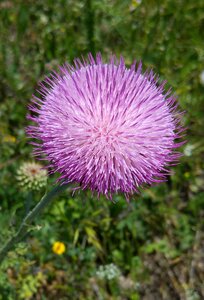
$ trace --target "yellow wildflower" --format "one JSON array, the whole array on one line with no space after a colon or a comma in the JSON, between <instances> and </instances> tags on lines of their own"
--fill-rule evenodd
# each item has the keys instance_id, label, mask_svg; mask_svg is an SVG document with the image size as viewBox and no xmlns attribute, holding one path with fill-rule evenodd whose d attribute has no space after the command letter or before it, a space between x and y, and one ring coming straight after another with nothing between
<instances>
[{"instance_id":1,"label":"yellow wildflower","mask_svg":"<svg viewBox=\"0 0 204 300\"><path fill-rule=\"evenodd\" d=\"M4 136L3 137L3 142L8 143L15 143L16 141L16 137L15 137L11 135L6 135Z\"/></svg>"},{"instance_id":2,"label":"yellow wildflower","mask_svg":"<svg viewBox=\"0 0 204 300\"><path fill-rule=\"evenodd\" d=\"M52 249L52 250L55 254L59 255L63 254L66 250L65 244L61 242L57 241L53 244Z\"/></svg>"},{"instance_id":3,"label":"yellow wildflower","mask_svg":"<svg viewBox=\"0 0 204 300\"><path fill-rule=\"evenodd\" d=\"M189 172L185 172L184 175L184 176L187 180L190 176L190 173Z\"/></svg>"}]
</instances>

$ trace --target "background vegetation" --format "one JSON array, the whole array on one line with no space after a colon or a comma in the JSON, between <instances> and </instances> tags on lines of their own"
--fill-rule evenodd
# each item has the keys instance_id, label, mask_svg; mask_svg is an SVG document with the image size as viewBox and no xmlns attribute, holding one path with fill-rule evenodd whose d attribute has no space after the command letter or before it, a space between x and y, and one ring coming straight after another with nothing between
<instances>
[{"instance_id":1,"label":"background vegetation","mask_svg":"<svg viewBox=\"0 0 204 300\"><path fill-rule=\"evenodd\" d=\"M152 67L162 78L166 79L177 95L181 108L186 111L184 122L188 128L187 135L188 142L183 148L184 156L167 183L152 187L134 196L129 206L121 195L114 198L115 205L102 198L98 201L90 195L89 191L72 194L66 192L56 200L36 222L32 228L26 243L20 244L16 252L12 252L0 268L0 299L10 300L17 299L50 299L74 299L87 300L96 299L169 300L180 299L195 300L204 299L204 233L203 229L204 203L204 141L203 137L204 119L204 80L201 75L204 68L204 0L176 0L61 0L57 1L45 0L16 0L10 1L0 0L0 193L0 239L1 245L15 231L25 213L28 197L26 193L19 189L16 178L16 173L22 162L33 160L32 151L25 134L27 105L38 82L53 69L66 61L71 62L74 57L85 55L90 51L94 53L100 50L105 60L112 52L118 56L123 55L128 66L135 59L143 61L144 67ZM53 245L58 240L66 246L66 250L61 256L53 251ZM34 205L44 193L43 189L32 195ZM49 190L55 178L51 176L48 183Z\"/></svg>"}]
</instances>

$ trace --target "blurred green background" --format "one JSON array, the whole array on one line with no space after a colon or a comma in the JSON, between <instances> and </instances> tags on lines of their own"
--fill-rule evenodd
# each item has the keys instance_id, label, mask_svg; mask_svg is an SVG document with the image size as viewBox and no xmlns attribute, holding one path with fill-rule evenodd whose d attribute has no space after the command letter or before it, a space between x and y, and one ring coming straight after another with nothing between
<instances>
[{"instance_id":1,"label":"blurred green background","mask_svg":"<svg viewBox=\"0 0 204 300\"><path fill-rule=\"evenodd\" d=\"M84 300L98 299L139 300L175 300L179 299L195 300L204 299L204 221L204 132L204 0L176 0L61 0L57 1L45 0L18 0L8 1L0 0L0 209L1 246L15 231L25 214L29 194L20 189L16 177L16 173L23 162L33 160L32 151L25 134L27 105L39 81L52 70L66 61L71 63L75 57L100 51L106 61L111 53L124 56L128 67L134 59L143 61L144 68L151 67L162 79L166 79L177 96L181 109L187 111L182 121L187 128L187 143L182 150L184 154L179 165L173 168L174 173L166 183L147 189L134 196L129 205L122 196L115 196L113 204L102 197L99 201L91 196L89 191L73 194L66 192L58 198L32 226L26 243L21 243L15 252L11 252L0 268L0 300L22 299L29 300L79 299ZM58 240L67 248L62 255L57 254L53 247ZM36 204L45 191L42 187L40 191L32 193L32 205ZM56 176L49 176L48 189L52 187Z\"/></svg>"}]
</instances>

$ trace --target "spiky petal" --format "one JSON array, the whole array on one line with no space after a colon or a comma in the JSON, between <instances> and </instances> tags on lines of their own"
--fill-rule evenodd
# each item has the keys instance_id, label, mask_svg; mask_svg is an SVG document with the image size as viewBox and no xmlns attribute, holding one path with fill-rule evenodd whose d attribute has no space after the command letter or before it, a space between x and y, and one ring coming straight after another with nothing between
<instances>
[{"instance_id":1,"label":"spiky petal","mask_svg":"<svg viewBox=\"0 0 204 300\"><path fill-rule=\"evenodd\" d=\"M163 181L168 173L165 167L178 159L181 154L174 152L182 143L175 142L182 130L179 125L179 121L175 97L170 95L170 91L164 92L164 83L158 85L158 79L152 71L142 74L142 67L141 63L136 67L135 62L128 70L122 57L118 62L113 55L108 63L103 63L101 55L97 53L96 60L90 54L88 61L75 60L75 67L67 65L60 68L60 74L54 73L41 84L40 92L42 96L38 98L34 96L33 101L34 105L29 106L32 113L28 118L35 122L35 126L29 126L28 131L29 136L41 141L39 145L35 143L35 153L38 157L44 154L54 172L58 171L61 175L59 179L62 183L75 182L80 183L82 189L89 188L99 194L104 194L108 197L117 192L122 192L128 195L138 190L141 185Z\"/></svg>"}]
</instances>

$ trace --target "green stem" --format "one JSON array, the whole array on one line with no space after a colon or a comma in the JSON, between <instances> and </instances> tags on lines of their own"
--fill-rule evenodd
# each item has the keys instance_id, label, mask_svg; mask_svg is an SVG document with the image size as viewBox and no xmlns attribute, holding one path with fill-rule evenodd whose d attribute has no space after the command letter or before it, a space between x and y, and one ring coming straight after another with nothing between
<instances>
[{"instance_id":1,"label":"green stem","mask_svg":"<svg viewBox=\"0 0 204 300\"><path fill-rule=\"evenodd\" d=\"M41 212L48 204L50 204L54 197L67 188L67 184L62 186L57 186L50 191L49 193L45 194L35 207L29 212L23 220L17 232L4 246L1 250L0 253L0 263L3 261L9 251L13 249L15 245L16 245L24 238L28 231L29 227L29 226L33 221Z\"/></svg>"}]
</instances>

